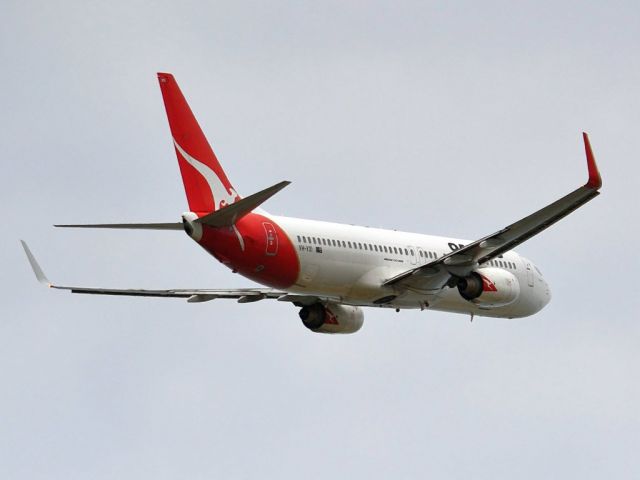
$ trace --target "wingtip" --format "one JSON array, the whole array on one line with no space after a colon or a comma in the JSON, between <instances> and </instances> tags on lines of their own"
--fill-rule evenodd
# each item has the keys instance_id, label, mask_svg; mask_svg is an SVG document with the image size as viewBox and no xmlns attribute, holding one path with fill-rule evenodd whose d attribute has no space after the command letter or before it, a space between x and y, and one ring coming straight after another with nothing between
<instances>
[{"instance_id":1,"label":"wingtip","mask_svg":"<svg viewBox=\"0 0 640 480\"><path fill-rule=\"evenodd\" d=\"M602 185L602 181L600 173L596 163L594 154L593 153L588 134L585 132L583 132L583 138L584 142L588 168L588 172L589 176L588 181L585 185L596 190L600 189Z\"/></svg>"},{"instance_id":2,"label":"wingtip","mask_svg":"<svg viewBox=\"0 0 640 480\"><path fill-rule=\"evenodd\" d=\"M51 287L51 282L47 278L42 269L35 258L27 244L24 240L20 240L21 243L31 267L35 275L37 280L41 283Z\"/></svg>"}]
</instances>

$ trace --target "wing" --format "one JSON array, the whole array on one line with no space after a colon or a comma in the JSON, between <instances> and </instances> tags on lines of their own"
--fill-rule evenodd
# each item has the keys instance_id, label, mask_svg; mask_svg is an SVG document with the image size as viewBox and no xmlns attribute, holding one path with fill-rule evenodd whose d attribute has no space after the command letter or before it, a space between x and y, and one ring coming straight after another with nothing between
<instances>
[{"instance_id":1,"label":"wing","mask_svg":"<svg viewBox=\"0 0 640 480\"><path fill-rule=\"evenodd\" d=\"M268 299L273 299L285 302L290 302L300 306L312 304L321 301L337 300L333 298L291 294L287 292L268 288L213 289L174 289L160 290L138 289L121 289L67 286L62 286L51 283L48 279L26 243L21 240L22 245L31 266L38 281L54 289L67 290L72 293L106 295L148 297L183 298L192 303L204 302L216 299L234 299L241 303L248 303Z\"/></svg>"},{"instance_id":2,"label":"wing","mask_svg":"<svg viewBox=\"0 0 640 480\"><path fill-rule=\"evenodd\" d=\"M510 250L546 229L589 201L597 196L602 185L601 177L597 167L587 133L583 134L588 170L588 179L587 183L567 195L532 214L492 234L471 243L436 260L424 265L402 273L385 281L382 285L394 285L421 288L440 288L453 276L465 276L482 264Z\"/></svg>"}]
</instances>

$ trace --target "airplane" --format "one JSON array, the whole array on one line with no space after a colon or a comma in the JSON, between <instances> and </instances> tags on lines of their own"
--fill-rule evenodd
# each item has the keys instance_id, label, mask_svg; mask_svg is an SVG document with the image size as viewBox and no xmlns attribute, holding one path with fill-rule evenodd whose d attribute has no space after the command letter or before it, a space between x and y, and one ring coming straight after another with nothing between
<instances>
[{"instance_id":1,"label":"airplane","mask_svg":"<svg viewBox=\"0 0 640 480\"><path fill-rule=\"evenodd\" d=\"M363 307L433 310L470 315L512 319L533 315L545 307L552 297L549 286L536 264L512 250L599 195L602 181L587 134L583 133L588 171L587 183L551 204L491 234L474 241L272 215L259 207L291 182L283 181L249 196L241 196L228 179L173 76L168 73L157 73L189 208L180 223L64 224L55 227L160 230L182 230L224 266L265 287L230 289L181 289L159 290L98 288L54 285L49 281L25 242L21 242L37 279L51 288L86 294L185 298L190 304L218 299L235 299L239 304L272 299L298 306L303 325L313 332L349 334L359 331L364 321Z\"/></svg>"}]
</instances>

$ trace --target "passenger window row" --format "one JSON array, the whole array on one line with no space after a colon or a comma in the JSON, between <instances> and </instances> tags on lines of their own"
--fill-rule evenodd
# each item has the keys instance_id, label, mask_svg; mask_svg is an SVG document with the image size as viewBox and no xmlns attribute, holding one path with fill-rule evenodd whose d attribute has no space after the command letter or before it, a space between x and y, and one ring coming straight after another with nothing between
<instances>
[{"instance_id":1,"label":"passenger window row","mask_svg":"<svg viewBox=\"0 0 640 480\"><path fill-rule=\"evenodd\" d=\"M321 246L330 246L360 250L383 253L398 254L398 255L415 256L415 252L412 248L394 247L386 245L382 245L360 242L355 242L318 237L314 237L301 235L297 235L298 243ZM419 250L420 257L437 259L437 255L436 252Z\"/></svg>"},{"instance_id":2,"label":"passenger window row","mask_svg":"<svg viewBox=\"0 0 640 480\"><path fill-rule=\"evenodd\" d=\"M509 269L517 270L517 265L515 264L516 263L499 260L492 260L487 263L491 266L503 268L511 268Z\"/></svg>"},{"instance_id":3,"label":"passenger window row","mask_svg":"<svg viewBox=\"0 0 640 480\"><path fill-rule=\"evenodd\" d=\"M361 242L355 242L318 237L314 237L301 235L297 235L298 243L321 246L332 246L337 247L383 253L397 254L399 255L414 256L415 252L412 248L394 247L383 245L373 244ZM508 268L513 270L517 270L517 265L513 262L509 262L501 260L490 260L487 264L493 267ZM418 251L420 258L431 259L438 259L437 252L419 249Z\"/></svg>"}]
</instances>

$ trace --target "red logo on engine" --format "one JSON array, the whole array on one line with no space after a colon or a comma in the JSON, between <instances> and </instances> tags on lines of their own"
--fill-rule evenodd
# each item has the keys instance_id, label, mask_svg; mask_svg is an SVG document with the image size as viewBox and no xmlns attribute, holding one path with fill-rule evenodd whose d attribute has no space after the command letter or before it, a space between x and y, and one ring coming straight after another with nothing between
<instances>
[{"instance_id":1,"label":"red logo on engine","mask_svg":"<svg viewBox=\"0 0 640 480\"><path fill-rule=\"evenodd\" d=\"M338 325L337 317L327 308L325 308L325 324L336 325Z\"/></svg>"},{"instance_id":2,"label":"red logo on engine","mask_svg":"<svg viewBox=\"0 0 640 480\"><path fill-rule=\"evenodd\" d=\"M482 279L483 283L483 291L486 292L497 292L497 288L495 284L489 279L486 277L482 275L480 275Z\"/></svg>"}]
</instances>

